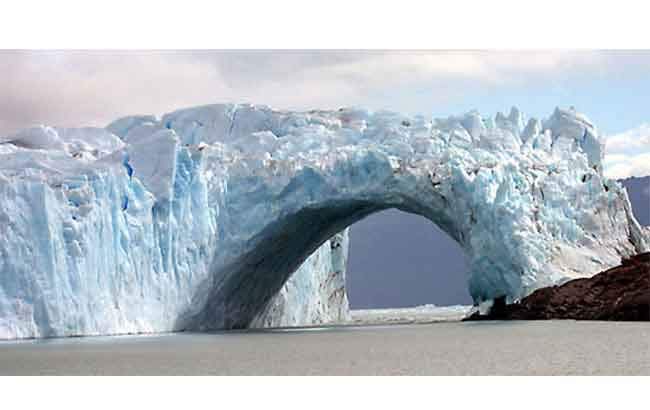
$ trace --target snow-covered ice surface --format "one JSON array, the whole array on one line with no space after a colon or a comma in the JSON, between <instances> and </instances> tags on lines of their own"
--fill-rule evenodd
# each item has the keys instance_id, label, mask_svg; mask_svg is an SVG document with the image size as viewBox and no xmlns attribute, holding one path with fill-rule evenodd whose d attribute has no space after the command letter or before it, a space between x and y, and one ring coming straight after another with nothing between
<instances>
[{"instance_id":1,"label":"snow-covered ice surface","mask_svg":"<svg viewBox=\"0 0 650 410\"><path fill-rule=\"evenodd\" d=\"M363 309L350 311L350 323L357 325L369 325L422 323L442 322L453 321L459 321L466 317L472 310L472 306L459 305L445 306L439 306L429 304L407 308L383 309Z\"/></svg>"},{"instance_id":2,"label":"snow-covered ice surface","mask_svg":"<svg viewBox=\"0 0 650 410\"><path fill-rule=\"evenodd\" d=\"M285 112L262 106L225 104L182 109L161 117L139 116L116 120L106 128L65 129L42 126L0 138L0 338L128 333L275 325L303 325L348 319L348 306L343 285L348 242L346 228L371 213L393 207L429 218L461 245L470 259L469 290L476 304L503 295L515 300L538 287L597 272L620 262L621 257L648 249L648 233L634 220L625 189L602 174L603 145L596 129L581 113L558 109L547 119L526 121L518 109L486 119L474 112L442 120L349 108L335 111Z\"/></svg>"}]
</instances>

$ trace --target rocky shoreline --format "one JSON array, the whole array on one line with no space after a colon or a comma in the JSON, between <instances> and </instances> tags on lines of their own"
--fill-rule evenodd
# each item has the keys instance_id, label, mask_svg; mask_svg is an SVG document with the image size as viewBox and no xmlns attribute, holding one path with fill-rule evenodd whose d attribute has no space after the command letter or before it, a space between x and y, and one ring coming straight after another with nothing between
<instances>
[{"instance_id":1,"label":"rocky shoreline","mask_svg":"<svg viewBox=\"0 0 650 410\"><path fill-rule=\"evenodd\" d=\"M532 320L555 319L597 320L638 321L650 321L650 253L643 253L624 260L621 265L602 272L590 278L575 279L558 286L541 288L516 303L506 304L504 299L497 299L488 314L482 315L477 312L463 320Z\"/></svg>"}]
</instances>

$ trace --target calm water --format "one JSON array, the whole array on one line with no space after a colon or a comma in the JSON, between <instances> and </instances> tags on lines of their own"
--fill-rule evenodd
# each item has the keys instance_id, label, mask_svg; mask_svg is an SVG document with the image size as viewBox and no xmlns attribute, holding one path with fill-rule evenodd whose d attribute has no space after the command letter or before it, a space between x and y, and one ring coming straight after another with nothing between
<instances>
[{"instance_id":1,"label":"calm water","mask_svg":"<svg viewBox=\"0 0 650 410\"><path fill-rule=\"evenodd\" d=\"M177 374L289 375L330 374L392 375L409 374L417 375L564 374L637 374L650 375L650 323L575 322L571 321L436 323L432 324L352 327L201 334L175 334L147 336L74 338L0 343L0 374L62 374L107 375L139 374L146 375Z\"/></svg>"}]
</instances>

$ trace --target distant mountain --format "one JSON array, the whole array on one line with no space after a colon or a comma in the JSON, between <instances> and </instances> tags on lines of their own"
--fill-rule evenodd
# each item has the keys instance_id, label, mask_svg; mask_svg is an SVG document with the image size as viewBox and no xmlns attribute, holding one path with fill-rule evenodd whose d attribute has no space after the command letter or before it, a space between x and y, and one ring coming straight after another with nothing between
<instances>
[{"instance_id":1,"label":"distant mountain","mask_svg":"<svg viewBox=\"0 0 650 410\"><path fill-rule=\"evenodd\" d=\"M626 187L635 216L641 225L650 226L650 176L643 177L631 177L619 181Z\"/></svg>"}]
</instances>

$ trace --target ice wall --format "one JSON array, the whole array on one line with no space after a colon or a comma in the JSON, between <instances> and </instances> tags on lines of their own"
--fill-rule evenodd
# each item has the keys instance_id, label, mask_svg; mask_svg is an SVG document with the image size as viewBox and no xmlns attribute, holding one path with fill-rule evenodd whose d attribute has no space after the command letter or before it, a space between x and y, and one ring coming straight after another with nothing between
<instances>
[{"instance_id":1,"label":"ice wall","mask_svg":"<svg viewBox=\"0 0 650 410\"><path fill-rule=\"evenodd\" d=\"M262 312L253 319L250 326L256 328L301 326L347 322L350 318L349 306L345 289L345 279L347 256L349 245L348 229L333 237L308 258L289 279L279 292L272 299Z\"/></svg>"},{"instance_id":2,"label":"ice wall","mask_svg":"<svg viewBox=\"0 0 650 410\"><path fill-rule=\"evenodd\" d=\"M0 139L0 338L126 333L318 323L347 316L347 300L343 291L348 226L371 213L393 207L426 216L459 242L471 260L468 286L476 303L503 295L515 300L536 288L575 277L589 275L620 262L621 257L649 248L646 235L633 218L626 192L617 183L602 176L602 142L593 124L573 110L556 110L546 121L526 120L519 111L484 119L476 113L436 120L355 109L334 111L286 112L252 105L211 105L175 111L160 118L140 116L117 120L105 128L62 129L42 126Z\"/></svg>"}]
</instances>

